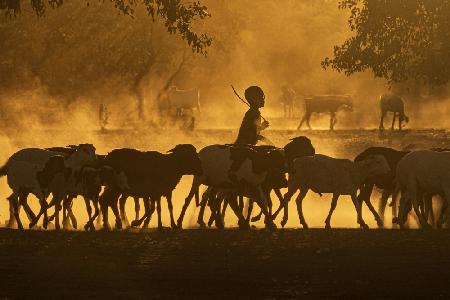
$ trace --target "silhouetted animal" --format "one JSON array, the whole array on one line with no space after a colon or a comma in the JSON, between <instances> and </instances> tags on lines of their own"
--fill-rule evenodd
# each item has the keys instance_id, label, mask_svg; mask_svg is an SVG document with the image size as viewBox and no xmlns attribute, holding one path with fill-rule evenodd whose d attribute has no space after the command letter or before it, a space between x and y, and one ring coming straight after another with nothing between
<instances>
[{"instance_id":1,"label":"silhouetted animal","mask_svg":"<svg viewBox=\"0 0 450 300\"><path fill-rule=\"evenodd\" d=\"M294 90L286 85L282 87L282 93L280 97L280 102L283 106L284 110L284 117L287 118L292 118L294 113L294 103L296 99L296 94Z\"/></svg>"},{"instance_id":2,"label":"silhouetted animal","mask_svg":"<svg viewBox=\"0 0 450 300\"><path fill-rule=\"evenodd\" d=\"M154 209L154 202L157 206L158 216L158 227L162 228L161 215L161 209L160 200L162 196L167 197L172 227L176 226L173 218L172 193L183 175L201 175L202 170L200 160L196 151L195 147L189 144L181 144L169 151L169 155L154 151L143 152L133 149L116 149L109 153L105 158L104 165L112 167L116 172L124 175L128 188L117 192L117 189L109 189L108 193L112 194L106 197L103 204L111 207L116 217L116 224L118 228L122 227L117 205L118 198L122 193L131 196L144 198L145 214L141 219L132 222L131 226L140 226L144 221L144 226L147 227ZM107 228L107 218L103 224Z\"/></svg>"},{"instance_id":3,"label":"silhouetted animal","mask_svg":"<svg viewBox=\"0 0 450 300\"><path fill-rule=\"evenodd\" d=\"M395 121L397 116L399 117L399 130L402 130L402 123L404 120L407 124L409 122L409 118L406 115L404 109L404 102L402 98L396 95L392 94L384 94L380 96L380 106L381 114L379 130L384 130L383 122L387 112L393 112L392 131L394 128Z\"/></svg>"},{"instance_id":4,"label":"silhouetted animal","mask_svg":"<svg viewBox=\"0 0 450 300\"><path fill-rule=\"evenodd\" d=\"M0 176L7 176L7 180L8 184L13 191L12 195L8 197L11 201L25 206L26 199L29 193L33 194L38 198L41 205L41 209L47 206L46 201L46 192L40 185L37 178L37 172L43 170L50 157L61 154L57 152L36 148L27 148L19 151L12 155L4 166L0 169ZM95 148L90 144L83 144L74 146L75 150L72 155L67 156L64 161L66 167L76 170L87 164L94 163L96 159L95 152ZM18 216L18 206L17 204L14 212L19 228L23 228L22 224ZM70 186L66 186L65 189L68 190Z\"/></svg>"},{"instance_id":5,"label":"silhouetted animal","mask_svg":"<svg viewBox=\"0 0 450 300\"><path fill-rule=\"evenodd\" d=\"M374 155L380 155L384 157L389 165L390 169L389 173L371 176L367 177L362 183L358 197L358 201L360 202L364 201L374 216L378 226L382 228L384 221L384 213L388 199L392 194L395 188L395 174L397 165L401 158L410 152L406 151L398 151L392 148L380 147L370 147L365 150L355 157L354 161L362 161ZM371 203L370 199L374 186L375 186L383 190L381 199L379 205L378 213L376 212ZM392 215L396 214L395 209ZM397 206L393 206L394 209Z\"/></svg>"},{"instance_id":6,"label":"silhouetted animal","mask_svg":"<svg viewBox=\"0 0 450 300\"><path fill-rule=\"evenodd\" d=\"M430 227L424 214L420 211L419 207L423 193L429 194L429 196L438 194L443 198L444 202L438 222L438 227L442 226L445 220L445 216L448 204L447 202L450 197L450 152L439 152L428 150L414 151L404 156L398 163L396 173L396 191L400 190L407 194L405 198L402 193L402 200L400 204L399 216L400 224L405 220L405 215L407 212L407 201L411 201L411 203L422 227Z\"/></svg>"},{"instance_id":7,"label":"silhouetted animal","mask_svg":"<svg viewBox=\"0 0 450 300\"><path fill-rule=\"evenodd\" d=\"M271 212L272 205L272 201L270 197L270 192L273 190L280 201L280 205L273 217L274 219L283 207L283 198L280 189L286 187L285 174L292 165L293 160L298 157L313 155L315 154L315 150L311 142L311 140L304 136L300 136L292 139L285 145L283 149L277 149L284 158L285 167L280 167L269 170L267 176L263 182L262 187L269 205L269 212ZM212 198L217 203L217 197L223 197L224 195L220 193L216 189L209 187L205 192L202 198L201 206L198 219L198 223L202 226L204 226L203 217L204 208L208 200ZM259 151L276 150L277 148L270 146L256 146L252 149ZM253 201L250 200L247 218L247 224L252 212ZM262 215L262 210L258 215L251 219L253 222L259 220ZM227 205L226 201L222 210L222 214L223 216ZM240 201L239 207L242 211L243 206L242 201ZM283 218L287 219L287 214L285 214ZM217 218L213 213L211 217ZM209 226L213 219L210 218ZM216 209L221 208L216 205Z\"/></svg>"},{"instance_id":8,"label":"silhouetted animal","mask_svg":"<svg viewBox=\"0 0 450 300\"><path fill-rule=\"evenodd\" d=\"M300 130L302 126L305 121L309 129L311 129L310 120L312 113L330 113L330 130L334 130L334 127L337 122L336 114L338 110L343 109L349 111L353 111L352 97L345 95L324 95L322 96L314 96L310 98L305 98L305 113L297 129Z\"/></svg>"},{"instance_id":9,"label":"silhouetted animal","mask_svg":"<svg viewBox=\"0 0 450 300\"><path fill-rule=\"evenodd\" d=\"M200 185L206 185L217 189L226 191L228 197L227 201L238 218L240 227L247 227L247 223L240 210L237 204L236 197L239 195L247 195L254 199L260 206L266 218L266 225L270 227L274 226L271 216L269 214L267 200L261 186L266 177L269 170L273 168L278 168L284 165L284 158L277 150L261 151L256 151L249 147L238 145L211 145L200 150L199 155L202 165L203 172L201 176L194 176L190 192L186 199L176 225L181 227L185 213L194 195L198 195Z\"/></svg>"},{"instance_id":10,"label":"silhouetted animal","mask_svg":"<svg viewBox=\"0 0 450 300\"><path fill-rule=\"evenodd\" d=\"M325 228L331 228L330 222L332 214L337 204L337 201L340 195L350 195L357 212L357 222L364 228L368 227L362 218L361 211L361 206L358 202L356 195L358 189L367 177L388 173L390 169L386 159L382 156L376 155L365 160L356 162L345 159L339 159L317 154L314 156L301 157L294 160L294 166L289 175L288 187L288 191L285 195L284 203L287 211L288 203L295 192L300 191L296 201L300 222L304 228L308 228L302 212L302 202L307 193L310 189L317 193L333 193L333 196L330 210L325 222Z\"/></svg>"},{"instance_id":11,"label":"silhouetted animal","mask_svg":"<svg viewBox=\"0 0 450 300\"><path fill-rule=\"evenodd\" d=\"M173 86L168 90L168 96L169 108L174 108L177 117L181 117L183 114L183 110L192 110L197 109L198 113L202 112L201 111L200 106L200 92L198 89L184 90L179 90L177 87Z\"/></svg>"}]
</instances>

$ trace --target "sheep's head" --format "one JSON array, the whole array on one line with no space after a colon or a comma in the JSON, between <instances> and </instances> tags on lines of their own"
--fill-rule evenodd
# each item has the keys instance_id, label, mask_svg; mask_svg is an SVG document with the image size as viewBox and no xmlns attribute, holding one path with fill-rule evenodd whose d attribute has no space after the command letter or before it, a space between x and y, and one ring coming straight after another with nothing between
<instances>
[{"instance_id":1,"label":"sheep's head","mask_svg":"<svg viewBox=\"0 0 450 300\"><path fill-rule=\"evenodd\" d=\"M197 152L195 147L190 144L180 144L167 152L171 153L175 157L180 164L181 170L183 174L190 175L202 175L203 171L200 159Z\"/></svg>"},{"instance_id":2,"label":"sheep's head","mask_svg":"<svg viewBox=\"0 0 450 300\"><path fill-rule=\"evenodd\" d=\"M369 155L366 159L361 161L362 168L367 171L368 175L370 176L383 175L389 173L391 170L389 165L385 157L381 155Z\"/></svg>"},{"instance_id":3,"label":"sheep's head","mask_svg":"<svg viewBox=\"0 0 450 300\"><path fill-rule=\"evenodd\" d=\"M75 148L76 150L74 154L72 155L72 159L76 159L77 162L81 165L95 165L97 158L95 153L96 149L92 144L79 144L78 146L74 146L72 145L67 147Z\"/></svg>"},{"instance_id":4,"label":"sheep's head","mask_svg":"<svg viewBox=\"0 0 450 300\"><path fill-rule=\"evenodd\" d=\"M312 144L310 139L304 136L300 136L298 137L292 138L290 142L284 146L284 148L285 158L288 165L291 165L294 159L299 157L308 156L313 156L315 153L315 149Z\"/></svg>"}]
</instances>

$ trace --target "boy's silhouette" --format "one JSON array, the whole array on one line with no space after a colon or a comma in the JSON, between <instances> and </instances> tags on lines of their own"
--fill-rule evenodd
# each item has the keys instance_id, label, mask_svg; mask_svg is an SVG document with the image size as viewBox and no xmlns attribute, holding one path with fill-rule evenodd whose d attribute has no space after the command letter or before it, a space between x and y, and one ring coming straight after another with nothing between
<instances>
[{"instance_id":1,"label":"boy's silhouette","mask_svg":"<svg viewBox=\"0 0 450 300\"><path fill-rule=\"evenodd\" d=\"M258 141L263 141L271 143L263 136L259 133L270 125L267 121L261 122L261 116L259 108L264 107L265 101L265 97L264 93L260 87L256 86L251 86L245 90L245 98L248 102L250 106L243 119L236 142L236 144L245 144L256 145Z\"/></svg>"}]
</instances>

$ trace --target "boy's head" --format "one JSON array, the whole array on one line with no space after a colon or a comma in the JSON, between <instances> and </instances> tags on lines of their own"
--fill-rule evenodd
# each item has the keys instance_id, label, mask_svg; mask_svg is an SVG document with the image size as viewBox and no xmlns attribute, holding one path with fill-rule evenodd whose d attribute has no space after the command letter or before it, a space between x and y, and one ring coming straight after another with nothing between
<instances>
[{"instance_id":1,"label":"boy's head","mask_svg":"<svg viewBox=\"0 0 450 300\"><path fill-rule=\"evenodd\" d=\"M251 107L255 107L257 108L264 107L265 101L264 102L265 96L263 91L260 87L256 86L251 86L245 90L245 97Z\"/></svg>"}]
</instances>

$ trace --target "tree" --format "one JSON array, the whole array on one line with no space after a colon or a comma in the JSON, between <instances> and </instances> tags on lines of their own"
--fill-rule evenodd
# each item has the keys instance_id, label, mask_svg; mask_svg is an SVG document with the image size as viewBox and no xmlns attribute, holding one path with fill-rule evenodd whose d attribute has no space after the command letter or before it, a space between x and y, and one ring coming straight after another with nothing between
<instances>
[{"instance_id":1,"label":"tree","mask_svg":"<svg viewBox=\"0 0 450 300\"><path fill-rule=\"evenodd\" d=\"M341 0L338 8L349 10L350 14L348 21L351 31L356 34L345 41L342 45L334 47L334 53L332 58L326 57L321 64L325 68L330 68L349 75L367 70L371 70L376 77L385 78L390 84L410 80L421 82L431 87L447 84L450 78L450 0Z\"/></svg>"},{"instance_id":2,"label":"tree","mask_svg":"<svg viewBox=\"0 0 450 300\"><path fill-rule=\"evenodd\" d=\"M133 16L138 5L142 5L146 9L147 13L154 21L156 17L161 17L165 22L165 26L170 34L174 34L178 33L188 44L194 52L205 54L207 53L207 48L211 45L212 39L206 34L199 34L192 30L192 23L197 19L203 19L210 16L207 10L207 7L203 5L198 1L187 4L185 4L180 0L108 0L122 13L128 15ZM53 9L57 8L64 4L64 0L30 0L30 4L33 11L39 16L43 16L49 7ZM8 15L14 15L20 13L21 9L21 4L20 0L0 0L0 11L3 10ZM91 1L85 0L88 6Z\"/></svg>"}]
</instances>

